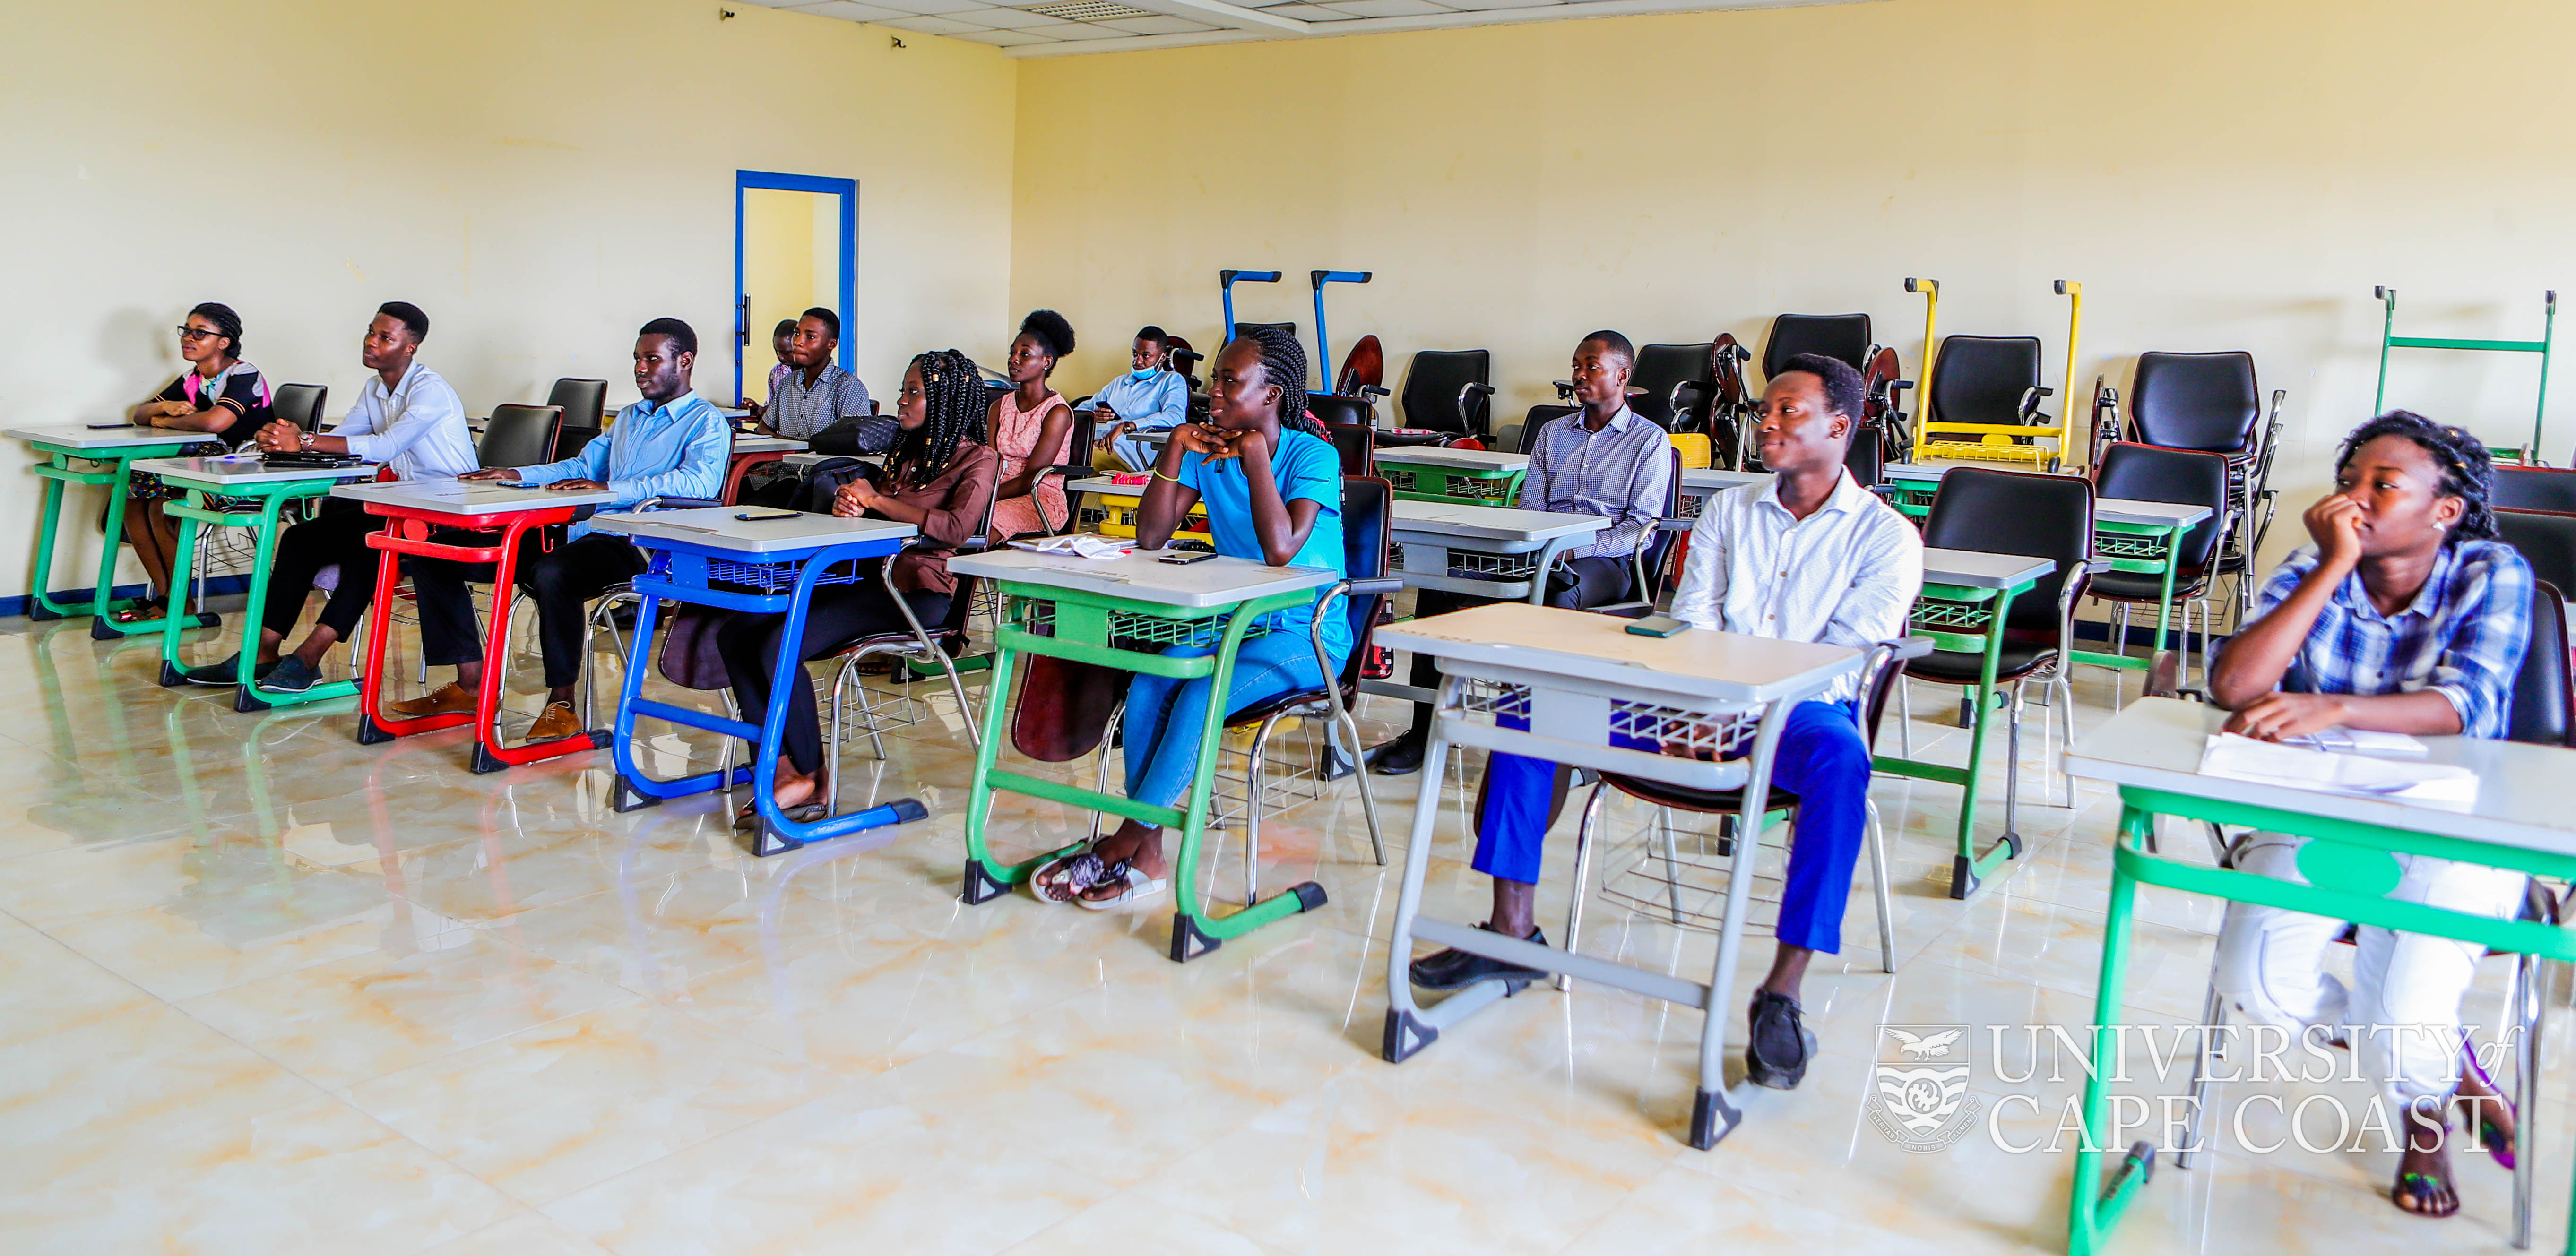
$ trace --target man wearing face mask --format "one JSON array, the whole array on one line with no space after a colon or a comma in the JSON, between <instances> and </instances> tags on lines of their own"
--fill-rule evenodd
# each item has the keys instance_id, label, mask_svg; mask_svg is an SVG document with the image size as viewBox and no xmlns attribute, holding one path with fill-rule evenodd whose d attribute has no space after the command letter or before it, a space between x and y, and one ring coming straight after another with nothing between
<instances>
[{"instance_id":1,"label":"man wearing face mask","mask_svg":"<svg viewBox=\"0 0 2576 1256\"><path fill-rule=\"evenodd\" d=\"M1167 432L1185 420L1188 397L1186 380L1163 366L1169 347L1169 336L1158 326L1148 326L1137 332L1131 351L1131 371L1110 382L1091 398L1075 408L1095 413L1095 441L1093 465L1106 469L1144 471L1154 466L1155 449L1132 434L1139 432Z\"/></svg>"}]
</instances>

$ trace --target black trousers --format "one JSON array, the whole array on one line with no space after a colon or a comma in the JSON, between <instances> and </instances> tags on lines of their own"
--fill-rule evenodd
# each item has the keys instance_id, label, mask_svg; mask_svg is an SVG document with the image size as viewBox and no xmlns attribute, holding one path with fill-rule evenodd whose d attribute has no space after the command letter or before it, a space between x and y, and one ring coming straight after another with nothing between
<instances>
[{"instance_id":1,"label":"black trousers","mask_svg":"<svg viewBox=\"0 0 2576 1256\"><path fill-rule=\"evenodd\" d=\"M872 576L856 584L819 587L813 596L790 678L782 748L798 771L809 775L821 769L823 750L818 707L801 663L858 638L910 629L883 581ZM728 669L741 718L757 726L765 720L786 624L783 615L737 615L718 631L718 651ZM904 595L916 618L927 628L945 619L952 601L948 594L917 590Z\"/></svg>"},{"instance_id":2,"label":"black trousers","mask_svg":"<svg viewBox=\"0 0 2576 1256\"><path fill-rule=\"evenodd\" d=\"M1632 561L1626 558L1580 557L1561 561L1551 574L1545 604L1561 609L1582 610L1628 598L1634 582ZM1417 593L1415 617L1426 617L1493 603L1502 600L1425 588ZM1417 653L1413 658L1410 683L1417 687L1437 690L1441 674L1433 657ZM1416 703L1411 735L1426 736L1433 714L1432 705Z\"/></svg>"},{"instance_id":3,"label":"black trousers","mask_svg":"<svg viewBox=\"0 0 2576 1256\"><path fill-rule=\"evenodd\" d=\"M521 535L515 581L531 595L536 610L546 686L564 688L579 681L587 624L587 604L611 587L631 580L646 569L646 560L636 547L619 537L596 533L545 550L539 529ZM496 564L413 558L408 567L419 603L424 656L431 665L452 665L484 659L486 647L467 582L488 582L496 576Z\"/></svg>"},{"instance_id":4,"label":"black trousers","mask_svg":"<svg viewBox=\"0 0 2576 1256\"><path fill-rule=\"evenodd\" d=\"M370 604L383 551L366 545L366 537L380 530L387 519L366 513L355 502L325 499L316 517L284 529L276 545L262 618L263 628L290 637L317 576L326 567L338 565L338 583L316 621L333 629L341 641L350 639Z\"/></svg>"}]
</instances>

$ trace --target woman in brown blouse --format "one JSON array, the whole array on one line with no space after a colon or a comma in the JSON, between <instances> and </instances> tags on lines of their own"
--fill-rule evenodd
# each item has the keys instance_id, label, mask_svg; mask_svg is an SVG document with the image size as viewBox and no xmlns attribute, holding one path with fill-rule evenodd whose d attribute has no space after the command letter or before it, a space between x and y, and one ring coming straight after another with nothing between
<instances>
[{"instance_id":1,"label":"woman in brown blouse","mask_svg":"<svg viewBox=\"0 0 2576 1256\"><path fill-rule=\"evenodd\" d=\"M908 629L892 599L897 589L921 624L935 624L947 616L956 584L946 565L953 547L981 534L999 477L999 457L985 441L985 392L975 364L955 349L916 356L904 375L897 410L900 431L878 478L853 482L838 491L831 512L840 517L874 517L914 524L925 544L894 558L884 580L871 573L856 583L822 586L813 594L797 659L829 656L857 638ZM822 780L822 736L811 684L800 673L791 684L774 796L780 810L798 823L819 817L829 792ZM758 724L767 709L784 630L785 615L745 615L720 630L718 641L743 718Z\"/></svg>"}]
</instances>

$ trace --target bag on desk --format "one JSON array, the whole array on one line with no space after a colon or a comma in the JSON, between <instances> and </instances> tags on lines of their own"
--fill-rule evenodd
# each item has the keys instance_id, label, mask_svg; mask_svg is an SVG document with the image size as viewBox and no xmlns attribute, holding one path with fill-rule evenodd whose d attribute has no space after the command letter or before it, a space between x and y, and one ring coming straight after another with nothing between
<instances>
[{"instance_id":1,"label":"bag on desk","mask_svg":"<svg viewBox=\"0 0 2576 1256\"><path fill-rule=\"evenodd\" d=\"M718 635L737 612L720 608L685 604L671 618L661 658L661 669L666 678L682 687L697 690L719 690L731 688L730 673L718 649Z\"/></svg>"},{"instance_id":2,"label":"bag on desk","mask_svg":"<svg viewBox=\"0 0 2576 1256\"><path fill-rule=\"evenodd\" d=\"M1130 676L1119 670L1043 655L1032 655L1024 673L1019 701L1012 727L1012 745L1023 754L1043 762L1067 762L1086 755L1099 746L1110 718L1123 697Z\"/></svg>"}]
</instances>

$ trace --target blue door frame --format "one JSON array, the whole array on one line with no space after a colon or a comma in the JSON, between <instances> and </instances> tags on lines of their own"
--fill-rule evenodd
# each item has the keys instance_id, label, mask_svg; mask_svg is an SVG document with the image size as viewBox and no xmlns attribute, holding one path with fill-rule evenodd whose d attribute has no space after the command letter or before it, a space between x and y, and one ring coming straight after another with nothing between
<instances>
[{"instance_id":1,"label":"blue door frame","mask_svg":"<svg viewBox=\"0 0 2576 1256\"><path fill-rule=\"evenodd\" d=\"M855 224L857 185L856 180L759 171L737 170L736 186L734 398L744 397L744 360L750 336L745 284L744 193L751 188L836 195L840 198L839 233L841 248L835 309L844 324L838 348L838 365L845 370L853 369L854 355Z\"/></svg>"}]
</instances>

